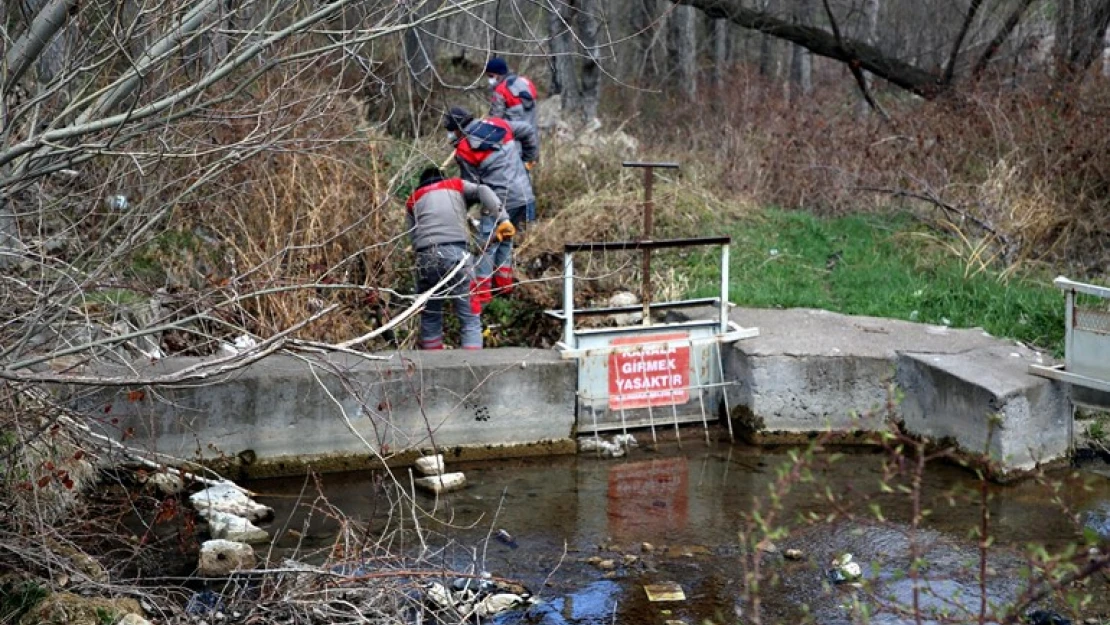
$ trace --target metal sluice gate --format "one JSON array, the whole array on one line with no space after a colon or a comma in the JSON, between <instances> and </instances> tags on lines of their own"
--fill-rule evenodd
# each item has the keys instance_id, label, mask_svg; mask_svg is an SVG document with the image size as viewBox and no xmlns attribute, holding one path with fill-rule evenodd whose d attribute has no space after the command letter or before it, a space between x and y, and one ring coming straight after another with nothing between
<instances>
[{"instance_id":1,"label":"metal sluice gate","mask_svg":"<svg viewBox=\"0 0 1110 625\"><path fill-rule=\"evenodd\" d=\"M1054 279L1054 285L1066 293L1065 324L1065 363L1057 366L1030 365L1029 373L1065 382L1098 393L1110 393L1110 311L1106 304L1110 299L1110 288L1073 281L1063 277ZM1084 306L1077 301L1081 294L1103 301L1103 306ZM1106 397L1102 396L1097 404L1105 403Z\"/></svg>"},{"instance_id":2,"label":"metal sluice gate","mask_svg":"<svg viewBox=\"0 0 1110 625\"><path fill-rule=\"evenodd\" d=\"M655 167L676 168L674 163L624 163L625 167L645 168L644 240L565 244L563 256L563 308L545 313L564 322L563 340L556 346L564 359L577 359L577 432L598 435L602 432L649 427L655 443L657 427L671 425L681 446L680 424L701 422L709 443L709 419L721 403L728 407L728 388L732 383L724 381L722 345L758 335L758 329L741 327L728 320L729 254L730 237L706 237L681 239L651 240L651 205L652 172ZM640 305L575 309L575 255L611 251L639 251L643 256L643 281ZM719 297L660 302L651 302L650 257L653 250L712 246L720 250L720 290ZM653 312L713 306L716 314L713 318L668 322L655 322ZM640 324L611 327L579 327L576 323L580 318L641 313ZM727 419L730 439L733 435L731 421Z\"/></svg>"}]
</instances>

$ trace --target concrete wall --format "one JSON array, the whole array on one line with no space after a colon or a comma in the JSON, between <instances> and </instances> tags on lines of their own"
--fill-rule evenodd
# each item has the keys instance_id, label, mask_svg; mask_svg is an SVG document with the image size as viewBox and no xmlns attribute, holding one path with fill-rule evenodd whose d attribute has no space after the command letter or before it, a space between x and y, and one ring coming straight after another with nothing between
<instances>
[{"instance_id":1,"label":"concrete wall","mask_svg":"<svg viewBox=\"0 0 1110 625\"><path fill-rule=\"evenodd\" d=\"M387 360L374 362L337 354L324 358L273 356L231 374L200 385L143 391L141 400L133 388L114 390L77 400L77 407L100 416L102 429L118 440L131 430L130 444L184 458L244 458L258 476L300 470L307 461L321 470L354 468L373 463L375 455L435 446L454 456L477 450L491 456L508 447L537 448L536 453L573 450L575 366L551 350L499 349L478 351L399 352ZM175 359L155 365L155 372L187 367L193 360ZM510 453L529 453L525 448Z\"/></svg>"},{"instance_id":2,"label":"concrete wall","mask_svg":"<svg viewBox=\"0 0 1110 625\"><path fill-rule=\"evenodd\" d=\"M745 327L760 327L760 336L735 343L726 360L726 378L734 379L739 387L729 411L754 442L796 442L818 432L854 433L884 427L885 419L901 419L909 433L936 441L948 440L970 455L988 454L997 464L996 476L1003 478L1064 458L1069 452L1072 412L1066 385L1027 373L1030 363L1047 364L1044 355L976 329L960 330L899 321L800 309L776 311L736 309L732 320Z\"/></svg>"}]
</instances>

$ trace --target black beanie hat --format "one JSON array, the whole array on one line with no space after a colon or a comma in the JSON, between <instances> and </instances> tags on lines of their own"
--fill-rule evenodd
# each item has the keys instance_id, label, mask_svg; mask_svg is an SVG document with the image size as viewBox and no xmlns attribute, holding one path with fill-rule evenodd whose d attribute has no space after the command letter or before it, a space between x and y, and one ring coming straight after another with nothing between
<instances>
[{"instance_id":1,"label":"black beanie hat","mask_svg":"<svg viewBox=\"0 0 1110 625\"><path fill-rule=\"evenodd\" d=\"M441 181L444 179L442 171L437 167L431 166L426 168L420 173L418 186L422 187L433 183Z\"/></svg>"},{"instance_id":2,"label":"black beanie hat","mask_svg":"<svg viewBox=\"0 0 1110 625\"><path fill-rule=\"evenodd\" d=\"M472 115L464 107L452 106L444 117L444 127L446 130L458 132L467 126L473 119Z\"/></svg>"}]
</instances>

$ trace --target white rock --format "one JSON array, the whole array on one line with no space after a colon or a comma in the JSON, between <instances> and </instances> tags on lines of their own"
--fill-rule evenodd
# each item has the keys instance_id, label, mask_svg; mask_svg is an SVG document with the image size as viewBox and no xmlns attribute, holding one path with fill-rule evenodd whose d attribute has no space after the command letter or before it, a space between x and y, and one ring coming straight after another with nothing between
<instances>
[{"instance_id":1,"label":"white rock","mask_svg":"<svg viewBox=\"0 0 1110 625\"><path fill-rule=\"evenodd\" d=\"M202 576L225 576L234 571L252 569L256 564L256 558L253 550L248 544L219 539L205 541L201 546L198 567L198 573Z\"/></svg>"},{"instance_id":2,"label":"white rock","mask_svg":"<svg viewBox=\"0 0 1110 625\"><path fill-rule=\"evenodd\" d=\"M475 605L474 611L479 618L485 618L498 614L514 607L525 604L525 599L519 595L512 593L499 593L490 595Z\"/></svg>"},{"instance_id":3,"label":"white rock","mask_svg":"<svg viewBox=\"0 0 1110 625\"><path fill-rule=\"evenodd\" d=\"M210 512L224 512L245 518L251 521L259 521L273 516L273 508L259 504L251 499L240 490L229 484L220 484L191 495L190 500L195 508L201 516L207 518Z\"/></svg>"},{"instance_id":4,"label":"white rock","mask_svg":"<svg viewBox=\"0 0 1110 625\"><path fill-rule=\"evenodd\" d=\"M621 291L612 295L609 299L607 303L609 307L623 307L636 305L641 302L638 296L628 291ZM642 313L628 313L611 315L610 318L619 326L631 325L641 322L643 318Z\"/></svg>"},{"instance_id":5,"label":"white rock","mask_svg":"<svg viewBox=\"0 0 1110 625\"><path fill-rule=\"evenodd\" d=\"M585 452L596 451L603 445L604 441L600 439L591 436L591 437L578 438L578 452Z\"/></svg>"},{"instance_id":6,"label":"white rock","mask_svg":"<svg viewBox=\"0 0 1110 625\"><path fill-rule=\"evenodd\" d=\"M145 482L152 486L159 492L164 495L174 495L180 492L184 487L184 483L179 474L159 471L148 476Z\"/></svg>"},{"instance_id":7,"label":"white rock","mask_svg":"<svg viewBox=\"0 0 1110 625\"><path fill-rule=\"evenodd\" d=\"M414 463L417 470L425 476L429 476L440 475L444 473L444 460L442 454L438 454L433 456L426 456L418 458Z\"/></svg>"},{"instance_id":8,"label":"white rock","mask_svg":"<svg viewBox=\"0 0 1110 625\"><path fill-rule=\"evenodd\" d=\"M121 618L115 625L151 625L151 623L140 615L133 613L128 613Z\"/></svg>"},{"instance_id":9,"label":"white rock","mask_svg":"<svg viewBox=\"0 0 1110 625\"><path fill-rule=\"evenodd\" d=\"M464 488L466 484L465 474L459 472L447 473L441 475L419 478L415 480L415 485L438 494L458 490Z\"/></svg>"},{"instance_id":10,"label":"white rock","mask_svg":"<svg viewBox=\"0 0 1110 625\"><path fill-rule=\"evenodd\" d=\"M268 532L256 526L245 518L224 512L218 511L209 511L208 516L209 531L213 538L251 544L268 542L270 538Z\"/></svg>"},{"instance_id":11,"label":"white rock","mask_svg":"<svg viewBox=\"0 0 1110 625\"><path fill-rule=\"evenodd\" d=\"M638 447L638 443L634 435L630 434L617 434L612 437L612 443L628 450Z\"/></svg>"}]
</instances>

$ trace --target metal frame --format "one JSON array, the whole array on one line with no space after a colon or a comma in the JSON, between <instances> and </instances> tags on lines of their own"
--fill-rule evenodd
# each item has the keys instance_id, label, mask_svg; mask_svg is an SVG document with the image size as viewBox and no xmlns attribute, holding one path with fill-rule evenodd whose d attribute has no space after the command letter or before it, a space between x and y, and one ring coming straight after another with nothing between
<instances>
[{"instance_id":1,"label":"metal frame","mask_svg":"<svg viewBox=\"0 0 1110 625\"><path fill-rule=\"evenodd\" d=\"M727 406L729 382L723 381L723 362L720 345L759 335L758 328L743 328L728 320L729 252L731 237L705 237L700 238L611 242L569 243L564 246L564 284L562 309L544 311L549 315L564 322L563 340L556 345L563 358L579 360L578 414L580 419L585 415L581 407L587 406L593 423L579 423L579 431L592 431L596 438L601 431L620 429L626 433L629 427L650 426L654 442L656 438L656 411L669 411L680 446L681 438L678 427L680 423L702 423L708 440L707 393L712 400L718 388ZM645 255L656 249L697 247L715 246L720 248L720 293L718 297L665 302L646 302L642 306L632 306L574 309L575 254L611 251L643 251ZM680 415L677 404L655 406L649 401L645 407L628 409L645 414L629 421L622 401L615 410L610 402L615 397L607 393L591 392L584 376L596 375L599 359L604 360L615 352L625 352L626 346L606 343L615 339L643 336L644 340L635 342L638 349L657 345L688 348L690 352L690 375L687 386L670 387L668 392L687 394L692 402L697 393L696 413ZM650 314L655 311L686 308L713 305L718 311L716 319L654 324ZM579 317L627 313L644 311L643 325L599 328L576 328L575 321ZM609 405L599 412L619 413L620 423L598 423L599 405ZM675 333L685 333L683 338L674 338ZM730 439L733 434L729 421ZM615 395L618 400L625 395Z\"/></svg>"},{"instance_id":2,"label":"metal frame","mask_svg":"<svg viewBox=\"0 0 1110 625\"><path fill-rule=\"evenodd\" d=\"M547 315L564 320L563 341L557 346L562 350L578 350L578 341L574 323L576 316L591 316L634 312L642 309L634 306L585 309L574 309L574 254L580 252L627 251L641 250L645 252L657 249L703 246L719 246L721 253L720 276L720 297L657 303L644 302L642 307L644 314L643 325L654 328L660 327L651 323L651 311L686 308L708 304L716 306L719 312L717 327L721 335L731 335L728 317L729 248L732 238L727 236L647 241L601 242L591 243L569 243L564 246L563 309L545 311ZM753 332L736 338L744 338L757 335L759 330L748 329Z\"/></svg>"},{"instance_id":3,"label":"metal frame","mask_svg":"<svg viewBox=\"0 0 1110 625\"><path fill-rule=\"evenodd\" d=\"M1085 309L1076 305L1076 294L1082 293L1110 301L1110 288L1073 281L1063 277L1054 279L1054 286L1066 292L1065 337L1065 364L1056 366L1030 365L1029 372L1036 375L1103 392L1110 393L1110 311ZM1105 326L1091 326L1084 321L1092 317L1103 322Z\"/></svg>"}]
</instances>

